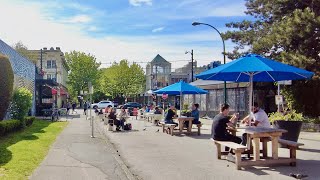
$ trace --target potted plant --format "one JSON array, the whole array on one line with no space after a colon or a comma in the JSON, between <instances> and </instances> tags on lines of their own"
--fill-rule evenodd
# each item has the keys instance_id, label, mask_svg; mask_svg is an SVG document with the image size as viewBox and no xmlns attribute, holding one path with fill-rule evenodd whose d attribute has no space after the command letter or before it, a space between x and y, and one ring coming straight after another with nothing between
<instances>
[{"instance_id":1,"label":"potted plant","mask_svg":"<svg viewBox=\"0 0 320 180\"><path fill-rule=\"evenodd\" d=\"M297 142L300 132L302 126L303 116L301 113L297 113L294 109L293 111L287 112L285 114L278 112L273 113L269 114L269 119L272 123L275 128L283 129L287 130L287 133L283 133L281 137L279 138L292 141Z\"/></svg>"},{"instance_id":2,"label":"potted plant","mask_svg":"<svg viewBox=\"0 0 320 180\"><path fill-rule=\"evenodd\" d=\"M183 109L181 111L181 115L184 116L191 116L188 114L191 114L191 111L189 109L189 105L188 104L184 104L183 107Z\"/></svg>"}]
</instances>

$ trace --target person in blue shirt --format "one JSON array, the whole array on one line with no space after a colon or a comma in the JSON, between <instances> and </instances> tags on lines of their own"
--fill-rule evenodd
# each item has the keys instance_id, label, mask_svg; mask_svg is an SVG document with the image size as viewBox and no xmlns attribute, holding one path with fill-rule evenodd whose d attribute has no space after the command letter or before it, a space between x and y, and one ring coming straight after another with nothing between
<instances>
[{"instance_id":1,"label":"person in blue shirt","mask_svg":"<svg viewBox=\"0 0 320 180\"><path fill-rule=\"evenodd\" d=\"M199 109L199 105L200 104L196 103L192 105L191 117L194 117L194 121L193 119L192 124L201 124L201 122L199 120L199 112L198 107ZM188 122L185 122L185 126L188 127Z\"/></svg>"}]
</instances>

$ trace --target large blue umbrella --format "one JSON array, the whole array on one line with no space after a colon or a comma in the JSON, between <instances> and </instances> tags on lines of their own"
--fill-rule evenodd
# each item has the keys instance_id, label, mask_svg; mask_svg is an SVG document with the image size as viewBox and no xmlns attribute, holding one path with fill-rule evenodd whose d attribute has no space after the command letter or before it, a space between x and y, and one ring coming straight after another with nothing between
<instances>
[{"instance_id":1,"label":"large blue umbrella","mask_svg":"<svg viewBox=\"0 0 320 180\"><path fill-rule=\"evenodd\" d=\"M272 82L286 80L291 80L308 79L312 77L314 73L285 64L266 58L256 54L249 54L226 64L217 67L203 72L195 76L198 78L206 80L234 81L235 82L250 82L249 111L251 110L252 100L252 94L253 90L252 83L253 81L258 82Z\"/></svg>"},{"instance_id":2,"label":"large blue umbrella","mask_svg":"<svg viewBox=\"0 0 320 180\"><path fill-rule=\"evenodd\" d=\"M193 86L181 80L181 81L163 88L156 91L154 91L154 93L161 94L176 95L180 95L180 114L181 112L181 99L183 94L205 94L208 92L204 90L195 86Z\"/></svg>"}]
</instances>

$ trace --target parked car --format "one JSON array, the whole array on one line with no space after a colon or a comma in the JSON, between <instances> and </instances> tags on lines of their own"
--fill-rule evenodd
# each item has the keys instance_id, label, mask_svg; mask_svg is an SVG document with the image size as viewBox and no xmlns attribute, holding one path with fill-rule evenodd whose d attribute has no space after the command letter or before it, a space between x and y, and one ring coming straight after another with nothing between
<instances>
[{"instance_id":1,"label":"parked car","mask_svg":"<svg viewBox=\"0 0 320 180\"><path fill-rule=\"evenodd\" d=\"M118 107L119 105L118 101L113 101L114 105L114 107Z\"/></svg>"},{"instance_id":2,"label":"parked car","mask_svg":"<svg viewBox=\"0 0 320 180\"><path fill-rule=\"evenodd\" d=\"M102 108L105 108L109 106L110 104L113 108L114 107L114 103L111 101L100 101L99 103L95 103L90 106L93 108L100 108L98 109Z\"/></svg>"},{"instance_id":3,"label":"parked car","mask_svg":"<svg viewBox=\"0 0 320 180\"><path fill-rule=\"evenodd\" d=\"M138 109L142 108L142 105L136 102L129 102L123 105L125 109L130 108L140 108Z\"/></svg>"}]
</instances>

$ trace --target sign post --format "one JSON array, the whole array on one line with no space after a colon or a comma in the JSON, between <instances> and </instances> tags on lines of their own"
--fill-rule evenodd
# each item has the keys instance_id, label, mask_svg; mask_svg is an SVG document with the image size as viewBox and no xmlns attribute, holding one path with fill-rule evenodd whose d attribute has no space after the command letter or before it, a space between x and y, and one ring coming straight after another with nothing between
<instances>
[{"instance_id":1,"label":"sign post","mask_svg":"<svg viewBox=\"0 0 320 180\"><path fill-rule=\"evenodd\" d=\"M92 101L93 87L91 82L88 82L88 86L89 90L90 100L89 99L90 103L90 107L89 105L90 113L91 127L92 127L91 130L92 130L91 134L91 138L95 138L94 135L94 121L93 123L94 118L92 118L92 112L91 114L92 110L91 107Z\"/></svg>"}]
</instances>

